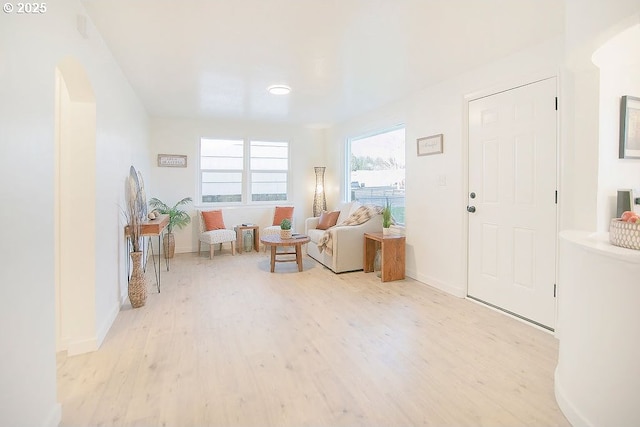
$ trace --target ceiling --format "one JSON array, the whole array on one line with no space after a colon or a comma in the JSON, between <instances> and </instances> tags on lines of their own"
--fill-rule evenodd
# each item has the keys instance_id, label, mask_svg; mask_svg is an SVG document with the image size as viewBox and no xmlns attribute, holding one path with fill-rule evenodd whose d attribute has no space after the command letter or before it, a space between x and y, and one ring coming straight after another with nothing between
<instances>
[{"instance_id":1,"label":"ceiling","mask_svg":"<svg viewBox=\"0 0 640 427\"><path fill-rule=\"evenodd\" d=\"M84 0L86 10L150 115L160 117L214 118L273 122L321 127L344 121L399 99L446 78L562 34L564 23L564 2L559 0L151 0ZM267 93L266 87L279 83L287 84L293 89L290 95L277 96Z\"/></svg>"}]
</instances>

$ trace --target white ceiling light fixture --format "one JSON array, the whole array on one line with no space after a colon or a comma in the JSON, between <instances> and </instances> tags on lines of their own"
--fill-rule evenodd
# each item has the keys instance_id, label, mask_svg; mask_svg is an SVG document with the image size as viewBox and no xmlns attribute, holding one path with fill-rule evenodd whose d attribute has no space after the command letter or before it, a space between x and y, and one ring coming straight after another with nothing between
<instances>
[{"instance_id":1,"label":"white ceiling light fixture","mask_svg":"<svg viewBox=\"0 0 640 427\"><path fill-rule=\"evenodd\" d=\"M290 93L292 89L288 86L284 85L272 85L267 88L267 89L270 94L277 95L286 95Z\"/></svg>"}]
</instances>

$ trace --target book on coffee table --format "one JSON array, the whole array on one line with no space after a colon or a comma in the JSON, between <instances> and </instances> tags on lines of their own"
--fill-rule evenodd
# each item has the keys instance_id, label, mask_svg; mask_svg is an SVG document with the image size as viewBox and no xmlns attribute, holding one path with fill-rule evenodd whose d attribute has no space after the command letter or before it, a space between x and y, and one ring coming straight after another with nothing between
<instances>
[{"instance_id":1,"label":"book on coffee table","mask_svg":"<svg viewBox=\"0 0 640 427\"><path fill-rule=\"evenodd\" d=\"M307 236L303 234L297 233L292 233L292 239L295 239L306 238Z\"/></svg>"}]
</instances>

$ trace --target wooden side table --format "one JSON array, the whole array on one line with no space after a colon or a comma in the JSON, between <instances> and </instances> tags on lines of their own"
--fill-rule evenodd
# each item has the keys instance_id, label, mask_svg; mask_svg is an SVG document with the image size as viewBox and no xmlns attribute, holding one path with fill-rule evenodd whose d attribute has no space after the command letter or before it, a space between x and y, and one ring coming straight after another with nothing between
<instances>
[{"instance_id":1,"label":"wooden side table","mask_svg":"<svg viewBox=\"0 0 640 427\"><path fill-rule=\"evenodd\" d=\"M243 230L253 230L253 247L254 251L259 252L259 241L260 243L259 234L259 225L239 225L234 227L236 234L236 247L238 252L241 253L243 252L243 245L244 241L243 236Z\"/></svg>"},{"instance_id":2,"label":"wooden side table","mask_svg":"<svg viewBox=\"0 0 640 427\"><path fill-rule=\"evenodd\" d=\"M365 273L374 271L374 260L377 249L380 248L382 256L381 265L381 278L382 282L401 280L405 278L405 236L393 234L383 235L382 231L373 233L364 233L364 257L363 268Z\"/></svg>"}]
</instances>

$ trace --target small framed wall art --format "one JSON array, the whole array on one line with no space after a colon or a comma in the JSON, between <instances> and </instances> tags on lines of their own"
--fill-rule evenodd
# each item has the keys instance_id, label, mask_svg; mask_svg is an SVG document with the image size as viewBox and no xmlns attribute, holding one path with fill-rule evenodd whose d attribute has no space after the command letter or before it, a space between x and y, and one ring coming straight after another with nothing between
<instances>
[{"instance_id":1,"label":"small framed wall art","mask_svg":"<svg viewBox=\"0 0 640 427\"><path fill-rule=\"evenodd\" d=\"M162 154L158 154L157 160L158 164L158 167L187 167L187 156L185 155Z\"/></svg>"},{"instance_id":2,"label":"small framed wall art","mask_svg":"<svg viewBox=\"0 0 640 427\"><path fill-rule=\"evenodd\" d=\"M621 97L620 120L620 131L619 154L619 158L640 158L640 98L628 96Z\"/></svg>"},{"instance_id":3,"label":"small framed wall art","mask_svg":"<svg viewBox=\"0 0 640 427\"><path fill-rule=\"evenodd\" d=\"M439 134L430 136L417 139L417 155L422 156L443 153L443 134Z\"/></svg>"}]
</instances>

